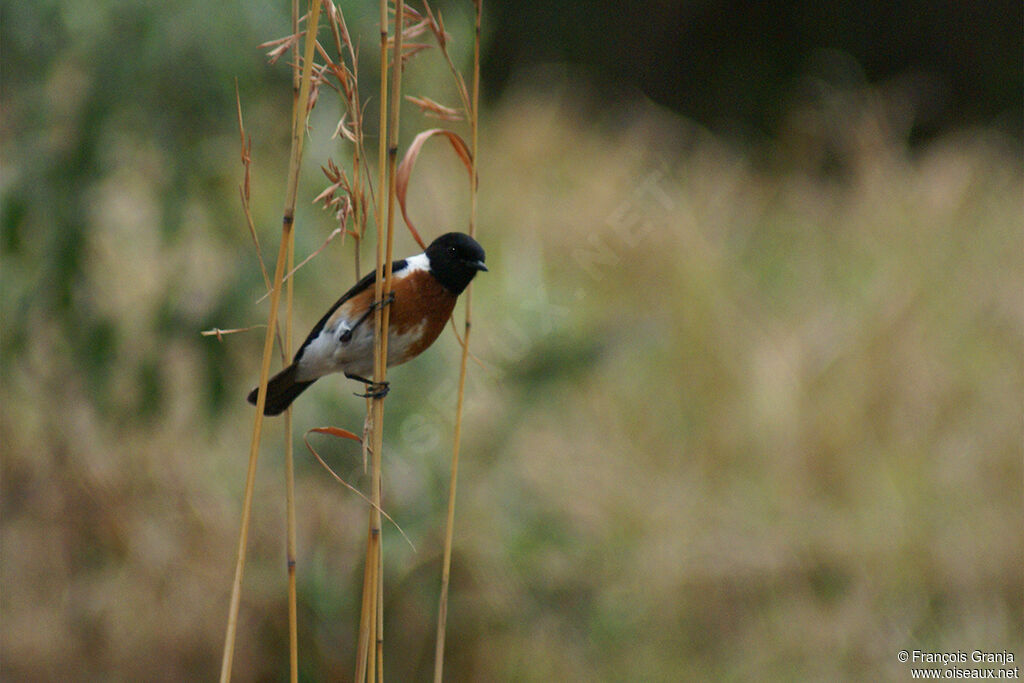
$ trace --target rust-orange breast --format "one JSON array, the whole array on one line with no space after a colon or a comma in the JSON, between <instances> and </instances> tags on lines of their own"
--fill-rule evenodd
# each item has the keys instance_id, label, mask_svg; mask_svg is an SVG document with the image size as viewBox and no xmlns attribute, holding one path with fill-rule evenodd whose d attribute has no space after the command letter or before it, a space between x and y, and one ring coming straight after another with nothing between
<instances>
[{"instance_id":1,"label":"rust-orange breast","mask_svg":"<svg viewBox=\"0 0 1024 683\"><path fill-rule=\"evenodd\" d=\"M395 299L391 305L390 320L391 333L400 336L412 333L417 327L421 327L418 339L412 341L403 357L397 362L404 362L413 358L420 354L434 342L443 330L454 308L457 297L446 289L428 271L416 270L394 284Z\"/></svg>"},{"instance_id":2,"label":"rust-orange breast","mask_svg":"<svg viewBox=\"0 0 1024 683\"><path fill-rule=\"evenodd\" d=\"M428 271L417 269L396 278L393 283L394 301L390 304L389 365L403 363L419 355L433 343L443 330L454 308L457 297L441 285ZM375 294L372 286L343 303L333 318L342 317L353 321L356 311L364 311L370 306ZM391 341L401 336L404 343L391 346ZM403 339L412 334L418 335L415 339ZM372 318L363 323L372 327ZM401 356L397 358L393 354L401 349Z\"/></svg>"}]
</instances>

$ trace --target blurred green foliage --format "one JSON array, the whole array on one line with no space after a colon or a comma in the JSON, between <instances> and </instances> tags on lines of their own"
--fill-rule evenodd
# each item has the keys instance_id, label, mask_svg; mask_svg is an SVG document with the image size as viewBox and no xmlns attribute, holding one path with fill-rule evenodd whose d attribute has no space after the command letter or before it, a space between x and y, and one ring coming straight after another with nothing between
<instances>
[{"instance_id":1,"label":"blurred green foliage","mask_svg":"<svg viewBox=\"0 0 1024 683\"><path fill-rule=\"evenodd\" d=\"M56 325L74 366L89 380L89 395L102 407L123 345L133 345L118 321L93 298L87 270L91 233L112 219L100 196L105 185L122 183L125 175L144 182L153 225L137 227L154 230L161 250L179 249L188 206L199 203L210 215L210 226L221 236L234 232L237 216L234 173L225 143L234 131L234 80L244 94L268 92L285 85L287 73L266 68L255 45L287 24L287 9L267 3L230 4L131 2L81 4L45 2L5 6L0 38L4 45L4 167L2 232L5 301L2 355L5 375L26 353L38 317ZM153 305L148 327L165 339L190 340L198 327L212 323L217 310L195 311L170 288ZM115 369L143 376L140 401L150 412L159 408L160 344L156 344L134 367ZM224 359L211 345L207 370L210 406L221 405ZM228 289L209 308L228 310L239 304ZM136 258L129 233L121 247L125 258ZM273 104L275 99L261 94L262 101ZM129 194L134 188L128 183L121 191ZM288 111L277 103L277 116Z\"/></svg>"},{"instance_id":2,"label":"blurred green foliage","mask_svg":"<svg viewBox=\"0 0 1024 683\"><path fill-rule=\"evenodd\" d=\"M863 83L829 84L790 105L778 138L760 148L734 149L707 131L640 100L602 101L562 74L521 84L484 113L479 230L492 270L475 284L472 370L465 423L446 668L452 680L872 679L906 677L897 650L1014 649L1022 632L1020 403L1024 390L1022 168L1003 138L984 128L950 133L921 148L909 149L901 93ZM259 324L262 282L239 208L235 78L254 145L253 200L264 251L275 249L290 102L288 66L267 66L257 45L286 33L287 12L271 5L136 2L92 6L45 3L4 5L0 209L2 519L0 655L5 680L209 679L219 664L251 417L243 398L256 376L261 334L200 338L199 330ZM458 345L447 333L420 361L395 369L388 404L384 505L416 545L385 529L386 669L394 680L424 680L431 668ZM305 680L344 680L351 676L366 510L316 465L298 441L300 662ZM260 468L235 670L240 680L282 678L287 668L281 433L272 420ZM425 235L465 225L465 173L438 145L419 162L410 197ZM297 224L299 256L312 252L334 226L311 202L325 184L317 167L326 156L344 160L343 144L330 140L338 107L322 92L313 121ZM300 336L353 277L351 243L330 246L296 278L296 329ZM318 383L296 408L296 432L328 423L359 431L364 407L341 380ZM366 488L359 456L348 446L314 436L310 440L346 480ZM446 93L445 69L421 55L408 67L412 93ZM434 124L411 111L404 134ZM466 55L457 11L446 20Z\"/></svg>"}]
</instances>

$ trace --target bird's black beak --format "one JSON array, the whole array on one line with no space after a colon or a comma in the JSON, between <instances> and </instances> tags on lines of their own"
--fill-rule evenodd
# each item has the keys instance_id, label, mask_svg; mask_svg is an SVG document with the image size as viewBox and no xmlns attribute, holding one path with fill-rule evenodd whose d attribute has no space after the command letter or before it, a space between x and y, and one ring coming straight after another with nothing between
<instances>
[{"instance_id":1,"label":"bird's black beak","mask_svg":"<svg viewBox=\"0 0 1024 683\"><path fill-rule=\"evenodd\" d=\"M486 266L483 261L479 260L475 261L469 263L470 268L479 271L487 272L489 270Z\"/></svg>"}]
</instances>

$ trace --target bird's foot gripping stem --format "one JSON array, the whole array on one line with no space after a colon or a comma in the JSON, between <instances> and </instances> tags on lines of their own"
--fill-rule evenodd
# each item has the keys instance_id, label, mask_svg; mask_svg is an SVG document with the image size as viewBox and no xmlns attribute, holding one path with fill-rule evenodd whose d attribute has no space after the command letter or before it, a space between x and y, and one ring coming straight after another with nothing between
<instances>
[{"instance_id":1,"label":"bird's foot gripping stem","mask_svg":"<svg viewBox=\"0 0 1024 683\"><path fill-rule=\"evenodd\" d=\"M376 399L385 397L390 392L390 382L384 381L379 383L363 377L346 373L346 377L362 382L366 385L366 393L356 393L355 395L360 397Z\"/></svg>"}]
</instances>

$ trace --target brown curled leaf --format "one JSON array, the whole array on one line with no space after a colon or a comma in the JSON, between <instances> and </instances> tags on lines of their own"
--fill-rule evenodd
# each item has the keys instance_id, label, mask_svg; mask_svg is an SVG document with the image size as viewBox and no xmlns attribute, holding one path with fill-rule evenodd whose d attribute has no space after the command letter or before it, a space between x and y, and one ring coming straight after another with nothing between
<instances>
[{"instance_id":1,"label":"brown curled leaf","mask_svg":"<svg viewBox=\"0 0 1024 683\"><path fill-rule=\"evenodd\" d=\"M326 427L311 428L309 432L334 436L340 438L347 438L361 443L362 439L357 435L350 431L337 427L330 426Z\"/></svg>"},{"instance_id":2,"label":"brown curled leaf","mask_svg":"<svg viewBox=\"0 0 1024 683\"><path fill-rule=\"evenodd\" d=\"M439 128L434 128L419 133L411 143L398 167L396 174L396 194L404 221L415 239L421 247L426 248L426 244L420 236L409 217L407 209L407 192L413 168L423 146L427 140L436 135L442 135L448 139L452 148L470 174L473 168L472 157L468 146L462 137L451 131Z\"/></svg>"}]
</instances>

